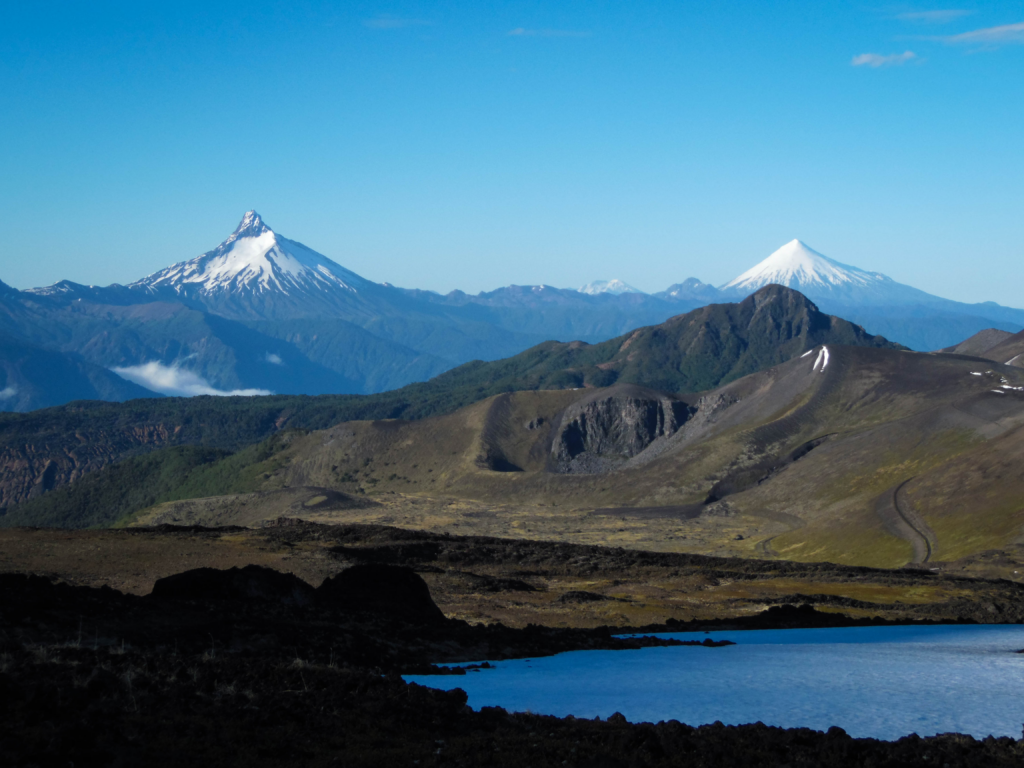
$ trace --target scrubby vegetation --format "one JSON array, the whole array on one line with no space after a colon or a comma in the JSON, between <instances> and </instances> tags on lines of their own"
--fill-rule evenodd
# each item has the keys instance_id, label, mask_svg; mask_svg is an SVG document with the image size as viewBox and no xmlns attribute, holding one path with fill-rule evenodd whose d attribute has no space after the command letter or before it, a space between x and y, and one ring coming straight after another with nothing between
<instances>
[{"instance_id":1,"label":"scrubby vegetation","mask_svg":"<svg viewBox=\"0 0 1024 768\"><path fill-rule=\"evenodd\" d=\"M157 450L145 455L130 458L84 477L76 482L13 507L0 520L0 527L55 527L72 529L110 526L127 523L141 510L163 502L253 491L265 473L277 468L273 458L287 443L292 433L282 433L233 453L218 449L198 446L176 446Z\"/></svg>"},{"instance_id":2,"label":"scrubby vegetation","mask_svg":"<svg viewBox=\"0 0 1024 768\"><path fill-rule=\"evenodd\" d=\"M164 500L184 483L199 469L215 463L231 454L221 450L196 446L177 446L130 459L83 478L78 482L30 500L16 507L0 518L0 526L7 527L23 526L73 528L108 527L133 512Z\"/></svg>"}]
</instances>

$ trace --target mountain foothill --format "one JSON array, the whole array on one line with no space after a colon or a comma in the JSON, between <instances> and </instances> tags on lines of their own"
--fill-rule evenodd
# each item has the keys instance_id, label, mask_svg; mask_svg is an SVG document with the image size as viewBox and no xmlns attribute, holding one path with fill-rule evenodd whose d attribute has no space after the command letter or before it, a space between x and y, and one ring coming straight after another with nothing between
<instances>
[{"instance_id":1,"label":"mountain foothill","mask_svg":"<svg viewBox=\"0 0 1024 768\"><path fill-rule=\"evenodd\" d=\"M912 316L911 307L965 321L975 317L883 276L836 263L795 240L721 289L691 278L654 297L614 281L570 291L539 286L444 296L371 283L296 242L279 237L251 211L233 235L215 250L127 286L96 288L64 284L33 291L2 290L7 355L37 366L63 366L65 387L82 376L94 389L90 400L0 416L0 527L262 526L279 518L396 525L430 531L615 545L629 548L865 566L952 569L990 568L993 551L1008 568L1020 550L1024 480L1013 458L1024 448L1024 333L1007 321L932 352L919 352L820 307L829 304ZM143 384L161 378L199 394L246 394L238 397L141 397ZM579 331L573 341L536 340L548 326ZM323 388L274 388L300 371ZM18 387L19 366L7 365L8 388ZM174 369L183 356L206 367ZM281 372L279 379L259 378L262 366ZM647 312L658 322L636 323Z\"/></svg>"}]
</instances>

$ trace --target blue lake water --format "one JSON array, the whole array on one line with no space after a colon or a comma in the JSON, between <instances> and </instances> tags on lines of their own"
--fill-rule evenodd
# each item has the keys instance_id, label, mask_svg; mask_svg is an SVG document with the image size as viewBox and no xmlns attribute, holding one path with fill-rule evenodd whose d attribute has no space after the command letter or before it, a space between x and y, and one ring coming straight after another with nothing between
<instances>
[{"instance_id":1,"label":"blue lake water","mask_svg":"<svg viewBox=\"0 0 1024 768\"><path fill-rule=\"evenodd\" d=\"M877 627L666 634L679 639L728 639L738 644L721 648L674 647L621 651L582 651L541 658L492 662L497 667L459 676L406 675L406 680L441 689L464 688L471 707L500 706L512 711L593 718L620 712L631 722L675 720L692 725L720 722L731 724L760 722L781 727L806 727L823 731L836 724L852 736L894 739L913 733L923 736L952 732L1020 738L1024 721L1024 655L1012 652L1024 648L1024 626L977 626Z\"/></svg>"}]
</instances>

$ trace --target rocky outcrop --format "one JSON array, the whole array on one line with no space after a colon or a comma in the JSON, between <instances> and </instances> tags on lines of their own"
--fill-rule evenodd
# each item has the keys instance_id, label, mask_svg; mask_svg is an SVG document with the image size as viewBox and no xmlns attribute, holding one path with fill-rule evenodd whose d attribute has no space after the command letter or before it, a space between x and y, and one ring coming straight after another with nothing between
<instances>
[{"instance_id":1,"label":"rocky outcrop","mask_svg":"<svg viewBox=\"0 0 1024 768\"><path fill-rule=\"evenodd\" d=\"M359 564L348 568L335 576L326 579L316 591L317 600L322 604L352 612L388 616L414 623L436 623L445 621L444 615L434 602L425 581L410 568L383 564Z\"/></svg>"},{"instance_id":2,"label":"rocky outcrop","mask_svg":"<svg viewBox=\"0 0 1024 768\"><path fill-rule=\"evenodd\" d=\"M162 599L252 601L272 602L298 606L311 604L314 600L314 588L294 575L255 565L249 565L242 568L234 567L230 569L199 568L159 579L155 582L151 595L152 599Z\"/></svg>"},{"instance_id":3,"label":"rocky outcrop","mask_svg":"<svg viewBox=\"0 0 1024 768\"><path fill-rule=\"evenodd\" d=\"M671 437L690 417L696 410L682 400L635 385L620 385L601 390L575 403L564 411L551 447L552 470L563 473L595 473L609 470L642 452L657 439Z\"/></svg>"},{"instance_id":4,"label":"rocky outcrop","mask_svg":"<svg viewBox=\"0 0 1024 768\"><path fill-rule=\"evenodd\" d=\"M314 605L356 614L366 614L418 624L444 622L444 615L434 602L424 580L409 567L373 563L354 565L326 580L316 589L295 575L256 565L227 569L199 568L156 580L149 600L168 600L252 602L300 607Z\"/></svg>"}]
</instances>

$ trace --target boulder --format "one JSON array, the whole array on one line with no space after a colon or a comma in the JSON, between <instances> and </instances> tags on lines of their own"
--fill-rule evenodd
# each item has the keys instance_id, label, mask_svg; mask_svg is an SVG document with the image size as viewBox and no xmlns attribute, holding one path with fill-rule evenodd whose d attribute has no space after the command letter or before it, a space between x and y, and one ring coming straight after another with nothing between
<instances>
[{"instance_id":1,"label":"boulder","mask_svg":"<svg viewBox=\"0 0 1024 768\"><path fill-rule=\"evenodd\" d=\"M316 590L316 599L322 605L353 612L377 614L414 623L439 623L445 620L444 615L434 602L425 581L410 568L383 564L368 564L355 565L328 579Z\"/></svg>"}]
</instances>

